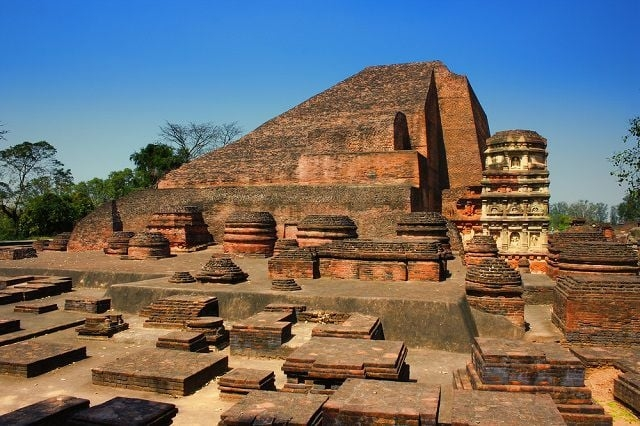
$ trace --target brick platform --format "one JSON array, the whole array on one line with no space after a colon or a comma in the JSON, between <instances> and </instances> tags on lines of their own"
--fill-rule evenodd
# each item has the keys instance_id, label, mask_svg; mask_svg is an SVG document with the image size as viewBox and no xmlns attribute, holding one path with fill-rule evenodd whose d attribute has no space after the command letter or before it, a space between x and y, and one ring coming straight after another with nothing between
<instances>
[{"instance_id":1,"label":"brick platform","mask_svg":"<svg viewBox=\"0 0 640 426\"><path fill-rule=\"evenodd\" d=\"M260 257L272 257L275 243L277 239L276 222L270 212L237 211L230 214L227 218L224 226L223 249L225 253L238 254Z\"/></svg>"},{"instance_id":2,"label":"brick platform","mask_svg":"<svg viewBox=\"0 0 640 426\"><path fill-rule=\"evenodd\" d=\"M218 299L214 296L198 296L176 295L155 301L144 310L148 317L144 324L144 327L162 328L180 328L185 326L187 321L193 320L203 316L218 316Z\"/></svg>"},{"instance_id":3,"label":"brick platform","mask_svg":"<svg viewBox=\"0 0 640 426\"><path fill-rule=\"evenodd\" d=\"M0 425L5 426L28 425L65 425L70 417L78 412L89 408L90 401L86 399L69 396L56 396L37 402L0 416Z\"/></svg>"},{"instance_id":4,"label":"brick platform","mask_svg":"<svg viewBox=\"0 0 640 426\"><path fill-rule=\"evenodd\" d=\"M128 323L125 323L121 314L109 314L107 315L98 315L87 317L84 324L76 329L79 337L88 338L109 338L121 331L128 329Z\"/></svg>"},{"instance_id":5,"label":"brick platform","mask_svg":"<svg viewBox=\"0 0 640 426\"><path fill-rule=\"evenodd\" d=\"M356 378L377 379L397 381L409 381L409 365L405 363L407 349L403 342L378 340L350 339L323 337L313 337L310 341L295 350L286 359L282 368L287 377L287 382L282 390L293 392L313 392L330 393L334 391L348 378Z\"/></svg>"},{"instance_id":6,"label":"brick platform","mask_svg":"<svg viewBox=\"0 0 640 426\"><path fill-rule=\"evenodd\" d=\"M241 354L252 355L261 354L265 355L272 354L278 354L281 350L281 345L291 338L291 329L294 316L289 312L279 312L260 312L233 325L230 331L230 346L231 354Z\"/></svg>"},{"instance_id":7,"label":"brick platform","mask_svg":"<svg viewBox=\"0 0 640 426\"><path fill-rule=\"evenodd\" d=\"M0 319L0 335L14 332L20 330L20 320L16 319Z\"/></svg>"},{"instance_id":8,"label":"brick platform","mask_svg":"<svg viewBox=\"0 0 640 426\"><path fill-rule=\"evenodd\" d=\"M203 333L179 331L175 331L163 336L159 337L156 343L157 348L177 350L192 352L199 352L204 353L209 352L209 349L206 337Z\"/></svg>"},{"instance_id":9,"label":"brick platform","mask_svg":"<svg viewBox=\"0 0 640 426\"><path fill-rule=\"evenodd\" d=\"M615 398L634 410L636 412L640 412L640 374L636 373L624 373L615 378L614 381L613 394Z\"/></svg>"},{"instance_id":10,"label":"brick platform","mask_svg":"<svg viewBox=\"0 0 640 426\"><path fill-rule=\"evenodd\" d=\"M74 311L85 312L97 314L107 312L111 307L111 298L72 298L65 300L65 310Z\"/></svg>"},{"instance_id":11,"label":"brick platform","mask_svg":"<svg viewBox=\"0 0 640 426\"><path fill-rule=\"evenodd\" d=\"M33 377L86 358L86 346L81 346L49 343L45 343L34 340L29 340L0 347L0 374L5 374L16 375L24 377Z\"/></svg>"},{"instance_id":12,"label":"brick platform","mask_svg":"<svg viewBox=\"0 0 640 426\"><path fill-rule=\"evenodd\" d=\"M352 313L347 319L342 322L333 324L321 324L312 328L312 336L317 337L336 337L361 339L380 340L384 340L384 334L381 321L376 317L359 313Z\"/></svg>"},{"instance_id":13,"label":"brick platform","mask_svg":"<svg viewBox=\"0 0 640 426\"><path fill-rule=\"evenodd\" d=\"M14 306L14 312L41 314L58 310L58 305L55 303L39 302L34 303L25 303Z\"/></svg>"},{"instance_id":14,"label":"brick platform","mask_svg":"<svg viewBox=\"0 0 640 426\"><path fill-rule=\"evenodd\" d=\"M565 335L568 342L591 344L640 344L640 276L616 276L602 274L587 277L573 276L559 276L554 292L554 298L552 316L552 321Z\"/></svg>"},{"instance_id":15,"label":"brick platform","mask_svg":"<svg viewBox=\"0 0 640 426\"><path fill-rule=\"evenodd\" d=\"M318 257L315 250L307 248L297 248L299 249L285 250L268 260L268 266L269 276L272 280L276 279L299 278L307 278L311 279L320 277Z\"/></svg>"},{"instance_id":16,"label":"brick platform","mask_svg":"<svg viewBox=\"0 0 640 426\"><path fill-rule=\"evenodd\" d=\"M496 338L476 338L472 347L472 362L466 366L473 389L487 391L546 393L552 397L567 424L600 425L610 425L612 420L599 405L592 401L590 389L584 384L585 366L569 350L556 343L536 343Z\"/></svg>"},{"instance_id":17,"label":"brick platform","mask_svg":"<svg viewBox=\"0 0 640 426\"><path fill-rule=\"evenodd\" d=\"M299 304L293 303L271 303L266 306L263 310L267 312L288 312L292 315L291 320L295 323L298 319L299 315L306 311L306 305Z\"/></svg>"},{"instance_id":18,"label":"brick platform","mask_svg":"<svg viewBox=\"0 0 640 426\"><path fill-rule=\"evenodd\" d=\"M8 247L0 248L0 260L18 260L28 258L32 258L37 257L36 249L32 247L25 247L19 246L17 247Z\"/></svg>"},{"instance_id":19,"label":"brick platform","mask_svg":"<svg viewBox=\"0 0 640 426\"><path fill-rule=\"evenodd\" d=\"M164 426L172 424L172 419L177 414L178 410L174 404L165 403L142 399L135 398L115 397L115 398L77 413L70 417L68 424L77 426L104 425L158 426Z\"/></svg>"},{"instance_id":20,"label":"brick platform","mask_svg":"<svg viewBox=\"0 0 640 426\"><path fill-rule=\"evenodd\" d=\"M208 345L215 346L218 350L225 348L229 343L229 332L225 328L222 317L205 316L186 321L186 329L193 332L204 333Z\"/></svg>"},{"instance_id":21,"label":"brick platform","mask_svg":"<svg viewBox=\"0 0 640 426\"><path fill-rule=\"evenodd\" d=\"M146 226L146 231L150 233L161 233L169 242L170 252L190 252L204 249L214 242L213 236L209 233L207 224L205 223L201 209L196 206L166 206L159 211L154 213Z\"/></svg>"},{"instance_id":22,"label":"brick platform","mask_svg":"<svg viewBox=\"0 0 640 426\"><path fill-rule=\"evenodd\" d=\"M440 398L440 385L426 385L418 383L408 383L358 379L347 379L336 392L332 394L322 408L323 416L323 425L390 424L397 424L418 426L431 425L438 425L437 421Z\"/></svg>"},{"instance_id":23,"label":"brick platform","mask_svg":"<svg viewBox=\"0 0 640 426\"><path fill-rule=\"evenodd\" d=\"M566 424L550 396L544 394L512 393L485 391L455 390L453 396L451 426L460 426L493 425L526 426L542 425L547 426L560 426Z\"/></svg>"},{"instance_id":24,"label":"brick platform","mask_svg":"<svg viewBox=\"0 0 640 426\"><path fill-rule=\"evenodd\" d=\"M310 426L320 425L322 421L321 409L328 397L321 395L301 394L261 391L252 391L221 415L220 426L241 425L269 425Z\"/></svg>"},{"instance_id":25,"label":"brick platform","mask_svg":"<svg viewBox=\"0 0 640 426\"><path fill-rule=\"evenodd\" d=\"M218 379L218 387L220 391L220 395L225 397L234 398L248 394L251 390L276 391L275 382L275 372L268 370L262 370L243 368L235 368Z\"/></svg>"},{"instance_id":26,"label":"brick platform","mask_svg":"<svg viewBox=\"0 0 640 426\"><path fill-rule=\"evenodd\" d=\"M414 241L393 241L361 240L352 239L337 241L318 247L319 267L320 276L342 279L356 279L372 281L444 281L446 269L444 253L439 249L438 243Z\"/></svg>"},{"instance_id":27,"label":"brick platform","mask_svg":"<svg viewBox=\"0 0 640 426\"><path fill-rule=\"evenodd\" d=\"M219 354L209 354L178 351L170 351L165 349L149 348L118 359L103 366L92 369L92 380L94 384L154 392L180 396L191 394L199 389L217 376L224 374L228 368L228 356Z\"/></svg>"},{"instance_id":28,"label":"brick platform","mask_svg":"<svg viewBox=\"0 0 640 426\"><path fill-rule=\"evenodd\" d=\"M14 289L18 289L37 290L36 298L41 298L55 296L61 294L61 290L59 286L51 283L35 282L31 281L31 282L19 284L13 286Z\"/></svg>"}]
</instances>

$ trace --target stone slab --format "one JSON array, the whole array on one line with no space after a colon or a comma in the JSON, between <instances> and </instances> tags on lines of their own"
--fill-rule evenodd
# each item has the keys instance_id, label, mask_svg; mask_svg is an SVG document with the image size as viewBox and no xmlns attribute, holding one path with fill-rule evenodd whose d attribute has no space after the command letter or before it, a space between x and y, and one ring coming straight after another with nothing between
<instances>
[{"instance_id":1,"label":"stone slab","mask_svg":"<svg viewBox=\"0 0 640 426\"><path fill-rule=\"evenodd\" d=\"M322 423L321 408L327 399L325 395L302 394L262 391L251 391L237 403L222 414L219 425L224 426L234 425L281 424L296 426L318 425Z\"/></svg>"},{"instance_id":2,"label":"stone slab","mask_svg":"<svg viewBox=\"0 0 640 426\"><path fill-rule=\"evenodd\" d=\"M116 397L103 403L77 413L70 418L68 424L71 425L110 425L155 426L170 425L178 410L174 404L159 402L136 398Z\"/></svg>"},{"instance_id":3,"label":"stone slab","mask_svg":"<svg viewBox=\"0 0 640 426\"><path fill-rule=\"evenodd\" d=\"M394 382L358 379L347 379L323 406L323 425L372 424L397 424L421 426L437 424L440 398L440 386L416 383Z\"/></svg>"},{"instance_id":4,"label":"stone slab","mask_svg":"<svg viewBox=\"0 0 640 426\"><path fill-rule=\"evenodd\" d=\"M55 303L39 302L34 303L25 303L14 306L14 312L21 312L26 313L41 314L58 310L58 305Z\"/></svg>"},{"instance_id":5,"label":"stone slab","mask_svg":"<svg viewBox=\"0 0 640 426\"><path fill-rule=\"evenodd\" d=\"M35 340L30 340L0 347L0 374L5 374L16 375L24 377L33 377L80 360L86 358L86 347L82 346L42 342Z\"/></svg>"},{"instance_id":6,"label":"stone slab","mask_svg":"<svg viewBox=\"0 0 640 426\"><path fill-rule=\"evenodd\" d=\"M214 378L223 374L228 370L228 356L217 353L200 353L153 348L147 348L116 360L99 367L92 369L92 380L94 384L119 387L181 396L190 394L198 390Z\"/></svg>"},{"instance_id":7,"label":"stone slab","mask_svg":"<svg viewBox=\"0 0 640 426\"><path fill-rule=\"evenodd\" d=\"M551 426L559 426L566 424L550 396L545 394L534 394L499 392L463 390L455 390L453 396L451 426L460 426L493 425L524 426L540 425Z\"/></svg>"},{"instance_id":8,"label":"stone slab","mask_svg":"<svg viewBox=\"0 0 640 426\"><path fill-rule=\"evenodd\" d=\"M86 399L63 395L49 398L21 408L1 416L0 417L0 426L55 425L61 425L65 424L71 416L78 412L89 408L90 401Z\"/></svg>"},{"instance_id":9,"label":"stone slab","mask_svg":"<svg viewBox=\"0 0 640 426\"><path fill-rule=\"evenodd\" d=\"M331 337L356 338L378 340L384 340L384 335L381 322L378 317L357 313L353 313L344 322L336 324L320 324L312 329L312 336L316 337Z\"/></svg>"},{"instance_id":10,"label":"stone slab","mask_svg":"<svg viewBox=\"0 0 640 426\"><path fill-rule=\"evenodd\" d=\"M634 373L622 373L614 380L613 393L614 397L637 412L640 412L640 374Z\"/></svg>"}]
</instances>

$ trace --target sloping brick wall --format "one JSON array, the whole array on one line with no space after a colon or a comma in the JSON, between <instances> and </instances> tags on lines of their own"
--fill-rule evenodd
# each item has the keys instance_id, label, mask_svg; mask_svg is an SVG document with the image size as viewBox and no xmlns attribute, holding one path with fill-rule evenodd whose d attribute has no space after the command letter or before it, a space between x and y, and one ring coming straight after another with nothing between
<instances>
[{"instance_id":1,"label":"sloping brick wall","mask_svg":"<svg viewBox=\"0 0 640 426\"><path fill-rule=\"evenodd\" d=\"M347 214L357 222L359 235L364 238L392 238L395 234L396 221L405 213L410 211L415 198L420 195L409 185L367 185L273 186L222 187L205 189L173 189L140 191L117 200L116 206L125 231L143 232L154 212L161 211L166 205L191 205L200 207L216 243L222 243L225 219L233 212L239 210L268 211L273 214L277 224L278 237L282 239L285 223L297 222L310 214ZM69 245L74 251L99 250L106 246L106 238L112 234L111 223L111 209L99 208L80 221L73 232Z\"/></svg>"}]
</instances>

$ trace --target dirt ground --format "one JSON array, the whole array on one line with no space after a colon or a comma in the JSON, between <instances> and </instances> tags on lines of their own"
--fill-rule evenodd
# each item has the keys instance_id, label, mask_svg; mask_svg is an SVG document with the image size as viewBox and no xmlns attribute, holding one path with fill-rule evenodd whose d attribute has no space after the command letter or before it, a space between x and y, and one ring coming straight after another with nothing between
<instances>
[{"instance_id":1,"label":"dirt ground","mask_svg":"<svg viewBox=\"0 0 640 426\"><path fill-rule=\"evenodd\" d=\"M116 396L135 397L176 404L180 411L174 420L175 425L209 425L218 423L220 415L236 401L221 399L215 381L191 395L175 398L167 395L94 385L91 380L91 369L147 347L154 347L157 338L169 330L143 328L144 318L134 314L125 314L124 318L130 328L107 340L86 340L78 338L74 327L36 338L48 342L64 342L86 345L88 358L30 379L0 375L0 385L5 391L0 396L0 415L48 397L64 394L86 398L96 405ZM44 252L38 258L15 261L0 261L1 275L20 275L20 270L44 268L59 270L89 269L93 271L103 271L107 274L111 271L147 274L171 275L175 271L197 271L218 248L213 248L203 252L177 256L159 261L118 261L97 252L81 253L66 253ZM453 371L464 367L470 360L470 351L464 353L409 347L408 360L412 379L422 383L442 386L441 412L445 412L451 404ZM587 382L596 400L613 416L615 425L640 424L637 416L615 401L612 396L613 379L617 373L614 368L588 369ZM524 337L529 340L558 340L562 335L550 322L550 305L527 306L525 315L532 328ZM252 358L229 355L229 366L273 370L276 375L276 386L281 388L285 380L281 368L283 359ZM0 318L17 318L22 320L24 329L64 320L64 310L38 315L13 313L13 305L0 306ZM443 287L417 288L410 293L396 284L383 284L375 287L369 284L368 294L374 291L408 293L405 297L411 298L426 297L445 300L449 296ZM300 345L310 338L311 324L298 323L293 328L294 338L287 344L293 348ZM91 283L95 288L77 287L72 296L104 296L107 283ZM450 291L463 291L464 285L458 281L463 271L458 264L452 263L454 285ZM339 282L335 290L348 294L361 290L347 282ZM243 269L254 267L255 259L237 259ZM267 286L259 274L254 272L252 286ZM50 299L62 308L67 294ZM325 292L326 288L318 287L317 292ZM233 325L225 320L225 327ZM222 352L229 354L228 348Z\"/></svg>"}]
</instances>

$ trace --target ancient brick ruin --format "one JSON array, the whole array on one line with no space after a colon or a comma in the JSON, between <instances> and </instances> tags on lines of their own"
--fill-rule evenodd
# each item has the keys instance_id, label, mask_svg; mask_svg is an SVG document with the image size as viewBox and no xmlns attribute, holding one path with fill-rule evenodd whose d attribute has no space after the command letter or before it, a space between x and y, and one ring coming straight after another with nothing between
<instances>
[{"instance_id":1,"label":"ancient brick ruin","mask_svg":"<svg viewBox=\"0 0 640 426\"><path fill-rule=\"evenodd\" d=\"M144 231L155 212L163 211L166 205L201 205L204 220L217 241L222 241L225 221L233 211L268 211L278 223L277 232L279 238L295 238L295 230L308 215L347 215L358 224L358 234L365 238L389 238L394 236L397 220L405 214L414 211L437 211L454 220L461 219L455 204L468 192L468 187L479 185L482 176L485 141L490 135L486 116L466 77L452 73L439 61L369 67L269 121L232 144L204 155L171 172L159 182L157 190L140 191L100 207L77 225L70 239L71 251L102 249L113 232L125 229L137 232Z\"/></svg>"},{"instance_id":2,"label":"ancient brick ruin","mask_svg":"<svg viewBox=\"0 0 640 426\"><path fill-rule=\"evenodd\" d=\"M248 212L242 211L233 213L225 220L224 237L223 236L225 253L269 257L273 255L276 238L276 222L272 215L268 212Z\"/></svg>"},{"instance_id":3,"label":"ancient brick ruin","mask_svg":"<svg viewBox=\"0 0 640 426\"><path fill-rule=\"evenodd\" d=\"M170 207L154 213L146 226L146 231L152 233L160 233L169 240L170 249L174 252L179 251L191 251L204 249L209 245L213 243L213 236L209 233L207 224L205 223L201 210L195 206L179 206L177 207Z\"/></svg>"}]
</instances>

